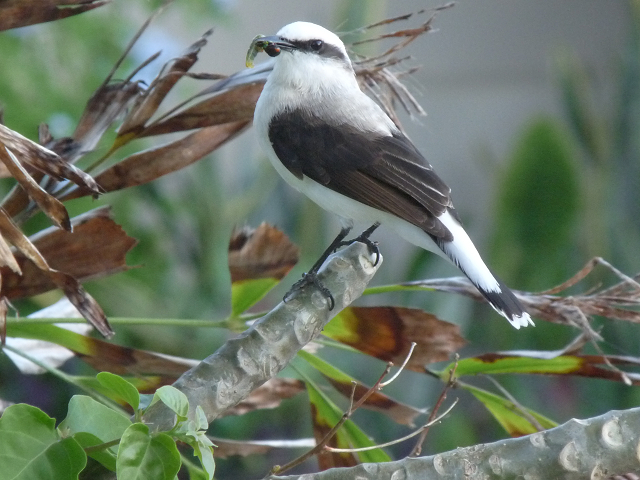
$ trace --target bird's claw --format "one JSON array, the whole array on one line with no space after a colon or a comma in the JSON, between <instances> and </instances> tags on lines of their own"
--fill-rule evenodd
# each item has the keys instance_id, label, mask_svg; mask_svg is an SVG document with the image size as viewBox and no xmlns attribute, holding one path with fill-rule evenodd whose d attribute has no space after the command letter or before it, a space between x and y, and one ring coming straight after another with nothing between
<instances>
[{"instance_id":1,"label":"bird's claw","mask_svg":"<svg viewBox=\"0 0 640 480\"><path fill-rule=\"evenodd\" d=\"M301 279L294 283L290 290L284 295L283 300L286 303L294 293L302 289L308 285L314 285L324 296L329 302L329 310L331 311L335 306L335 300L329 289L321 282L317 275L317 272L309 271L308 273L304 273Z\"/></svg>"}]
</instances>

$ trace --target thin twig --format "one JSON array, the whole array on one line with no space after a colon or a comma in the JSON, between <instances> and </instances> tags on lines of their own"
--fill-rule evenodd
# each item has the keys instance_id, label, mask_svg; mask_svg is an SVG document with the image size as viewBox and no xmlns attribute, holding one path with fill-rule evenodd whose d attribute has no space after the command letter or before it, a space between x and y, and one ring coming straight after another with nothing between
<instances>
[{"instance_id":1,"label":"thin twig","mask_svg":"<svg viewBox=\"0 0 640 480\"><path fill-rule=\"evenodd\" d=\"M448 390L454 387L456 383L455 373L458 367L459 355L456 353L454 366L449 370L449 378L440 395L428 419L428 425L435 417L439 409L446 398ZM419 456L421 453L423 444L430 428L428 427L422 430L419 438L409 455L410 456Z\"/></svg>"},{"instance_id":2,"label":"thin twig","mask_svg":"<svg viewBox=\"0 0 640 480\"><path fill-rule=\"evenodd\" d=\"M455 399L453 403L447 408L445 412L427 423L415 431L405 436L386 443L365 447L344 449L325 446L324 450L329 452L338 453L355 453L377 449L395 445L412 438L419 434L426 429L439 422L455 407L459 399Z\"/></svg>"},{"instance_id":3,"label":"thin twig","mask_svg":"<svg viewBox=\"0 0 640 480\"><path fill-rule=\"evenodd\" d=\"M383 388L387 386L395 380L401 373L408 363L411 357L416 346L416 342L411 342L411 346L409 351L403 363L395 374L388 380L384 382L380 383L379 388Z\"/></svg>"}]
</instances>

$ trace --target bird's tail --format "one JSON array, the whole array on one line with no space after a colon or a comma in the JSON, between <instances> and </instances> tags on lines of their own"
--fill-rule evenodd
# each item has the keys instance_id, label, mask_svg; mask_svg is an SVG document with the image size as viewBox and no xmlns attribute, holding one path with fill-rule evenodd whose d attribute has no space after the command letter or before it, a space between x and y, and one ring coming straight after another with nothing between
<instances>
[{"instance_id":1,"label":"bird's tail","mask_svg":"<svg viewBox=\"0 0 640 480\"><path fill-rule=\"evenodd\" d=\"M499 314L503 316L517 329L534 324L530 316L510 289L489 270L464 230L460 228L454 232L454 242L436 242L449 259L466 275L488 302Z\"/></svg>"},{"instance_id":2,"label":"bird's tail","mask_svg":"<svg viewBox=\"0 0 640 480\"><path fill-rule=\"evenodd\" d=\"M467 276L492 307L501 315L505 317L516 329L530 325L534 326L533 321L520 302L513 293L502 281L492 274L498 286L498 290L486 290L476 284L472 278L468 275Z\"/></svg>"}]
</instances>

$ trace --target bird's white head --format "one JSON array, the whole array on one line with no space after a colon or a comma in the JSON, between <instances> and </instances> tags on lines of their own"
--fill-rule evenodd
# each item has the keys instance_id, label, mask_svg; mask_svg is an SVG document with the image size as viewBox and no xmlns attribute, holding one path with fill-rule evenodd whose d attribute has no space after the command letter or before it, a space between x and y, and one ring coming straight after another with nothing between
<instances>
[{"instance_id":1,"label":"bird's white head","mask_svg":"<svg viewBox=\"0 0 640 480\"><path fill-rule=\"evenodd\" d=\"M354 72L344 44L337 35L318 25L306 22L299 21L287 25L279 30L275 36L267 37L257 37L252 45L252 50L254 44L271 56L277 58L271 74L268 83L300 92L315 95L322 90L326 92L338 87L345 88L357 88Z\"/></svg>"}]
</instances>

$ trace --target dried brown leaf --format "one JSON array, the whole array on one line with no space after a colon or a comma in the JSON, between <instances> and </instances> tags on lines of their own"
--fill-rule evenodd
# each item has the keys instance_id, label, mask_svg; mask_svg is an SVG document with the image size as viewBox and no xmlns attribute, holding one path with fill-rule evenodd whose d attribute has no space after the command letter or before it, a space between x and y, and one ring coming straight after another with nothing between
<instances>
[{"instance_id":1,"label":"dried brown leaf","mask_svg":"<svg viewBox=\"0 0 640 480\"><path fill-rule=\"evenodd\" d=\"M25 236L4 210L0 208L0 231L5 238L39 269L43 271L57 287L62 289L67 297L81 313L86 320L90 323L103 335L108 337L113 335L113 331L110 327L103 311L97 303L84 289L75 278L65 273L50 268L45 259L29 239ZM2 294L6 296L3 287ZM22 265L23 273L26 268Z\"/></svg>"},{"instance_id":2,"label":"dried brown leaf","mask_svg":"<svg viewBox=\"0 0 640 480\"><path fill-rule=\"evenodd\" d=\"M286 378L280 378L276 377L271 379L253 391L249 396L239 403L230 408L223 413L224 416L231 415L242 415L251 411L262 409L269 409L278 407L282 400L291 398L305 390L304 384L301 380Z\"/></svg>"},{"instance_id":3,"label":"dried brown leaf","mask_svg":"<svg viewBox=\"0 0 640 480\"><path fill-rule=\"evenodd\" d=\"M114 121L123 116L126 111L142 92L142 88L138 82L125 81L101 85L89 100L74 132L73 137L76 143L76 151L80 154L95 148L105 131L112 125Z\"/></svg>"},{"instance_id":4,"label":"dried brown leaf","mask_svg":"<svg viewBox=\"0 0 640 480\"><path fill-rule=\"evenodd\" d=\"M192 164L211 152L243 130L250 122L243 121L223 125L208 127L195 132L169 144L134 154L128 157L96 176L96 180L104 192L109 192L147 183L167 174L171 173ZM75 189L64 196L63 201L87 195L87 191L83 189Z\"/></svg>"},{"instance_id":5,"label":"dried brown leaf","mask_svg":"<svg viewBox=\"0 0 640 480\"><path fill-rule=\"evenodd\" d=\"M242 85L225 91L192 106L168 118L150 126L142 132L141 136L150 136L182 131L239 121L252 121L256 103L263 87L259 82L254 84Z\"/></svg>"},{"instance_id":6,"label":"dried brown leaf","mask_svg":"<svg viewBox=\"0 0 640 480\"><path fill-rule=\"evenodd\" d=\"M388 362L390 361L397 365L401 365L408 354L412 341L417 344L406 368L423 373L426 364L448 360L452 354L464 346L467 342L460 334L459 326L441 320L431 314L418 309L399 307L349 307L336 316L325 328L324 335L351 346L367 354Z\"/></svg>"},{"instance_id":7,"label":"dried brown leaf","mask_svg":"<svg viewBox=\"0 0 640 480\"><path fill-rule=\"evenodd\" d=\"M33 168L58 180L68 179L80 186L84 187L94 194L99 194L100 191L96 183L91 176L63 160L62 158L52 151L39 145L16 132L0 124L0 142L10 149L25 166Z\"/></svg>"},{"instance_id":8,"label":"dried brown leaf","mask_svg":"<svg viewBox=\"0 0 640 480\"><path fill-rule=\"evenodd\" d=\"M19 275L22 273L19 265L10 247L7 243L2 235L0 235L0 267L7 267L11 271ZM0 274L0 279L4 278L4 274Z\"/></svg>"},{"instance_id":9,"label":"dried brown leaf","mask_svg":"<svg viewBox=\"0 0 640 480\"><path fill-rule=\"evenodd\" d=\"M107 3L111 0L4 0L0 2L0 31L30 25L62 19L82 13L97 8Z\"/></svg>"},{"instance_id":10,"label":"dried brown leaf","mask_svg":"<svg viewBox=\"0 0 640 480\"><path fill-rule=\"evenodd\" d=\"M138 100L125 119L119 130L119 136L131 134L136 134L142 131L146 123L157 110L165 97L173 87L191 67L195 64L198 59L198 52L207 44L207 37L213 32L209 30L197 41L188 48L180 57L173 59L164 66L159 74L144 93Z\"/></svg>"},{"instance_id":11,"label":"dried brown leaf","mask_svg":"<svg viewBox=\"0 0 640 480\"><path fill-rule=\"evenodd\" d=\"M84 214L73 219L72 224L75 230L71 233L52 228L44 230L31 238L34 246L46 260L51 268L65 272L81 281L86 281L91 279L113 274L128 269L125 260L126 253L137 244L136 240L126 235L120 226L111 219L109 207L103 207ZM18 264L22 269L22 275L15 274L5 267L0 270L4 282L2 293L12 299L32 296L54 289L57 285L49 275L26 257L24 253L20 252L16 254Z\"/></svg>"},{"instance_id":12,"label":"dried brown leaf","mask_svg":"<svg viewBox=\"0 0 640 480\"><path fill-rule=\"evenodd\" d=\"M48 193L35 181L10 150L4 147L0 141L0 160L7 168L18 183L27 194L54 223L59 227L70 232L71 226L67 210L62 203Z\"/></svg>"},{"instance_id":13,"label":"dried brown leaf","mask_svg":"<svg viewBox=\"0 0 640 480\"><path fill-rule=\"evenodd\" d=\"M232 283L244 280L263 278L274 278L281 280L295 265L299 258L299 248L281 231L263 222L258 228L254 229L247 227L236 229L232 233L229 246L228 260Z\"/></svg>"}]
</instances>

